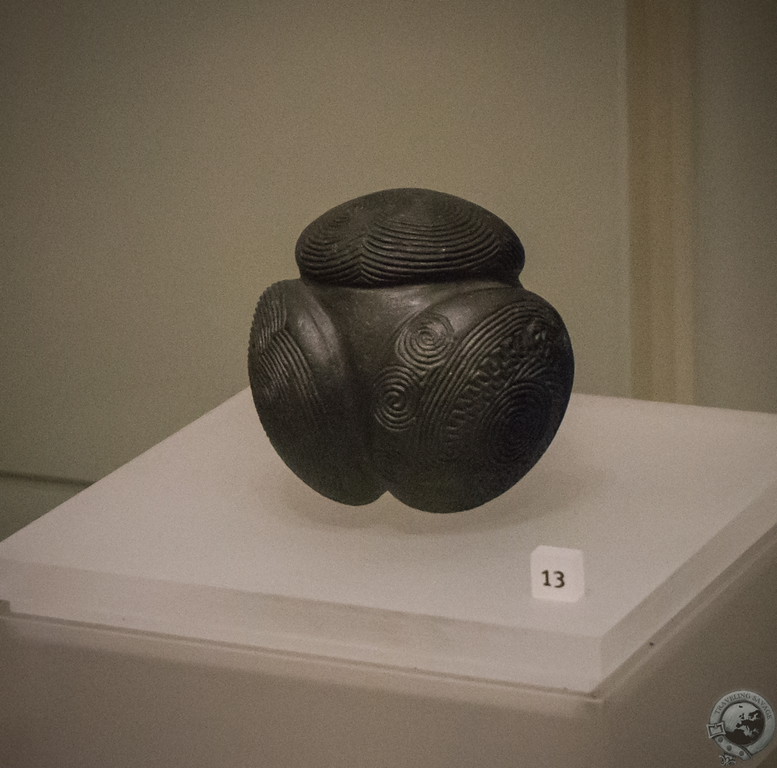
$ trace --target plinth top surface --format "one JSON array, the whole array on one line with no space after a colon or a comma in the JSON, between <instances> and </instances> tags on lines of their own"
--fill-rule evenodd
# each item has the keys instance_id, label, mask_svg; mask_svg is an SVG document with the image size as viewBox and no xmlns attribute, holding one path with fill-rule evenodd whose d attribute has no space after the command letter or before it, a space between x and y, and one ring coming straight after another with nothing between
<instances>
[{"instance_id":1,"label":"plinth top surface","mask_svg":"<svg viewBox=\"0 0 777 768\"><path fill-rule=\"evenodd\" d=\"M364 507L347 507L318 496L291 473L268 445L247 389L0 544L0 595L14 611L168 633L202 640L247 643L285 650L590 692L725 570L775 528L774 504L777 499L777 416L574 394L558 436L536 467L514 489L480 508L445 516L415 511L388 496ZM586 593L578 603L551 603L531 597L529 558L538 545L581 549L585 555Z\"/></svg>"}]
</instances>

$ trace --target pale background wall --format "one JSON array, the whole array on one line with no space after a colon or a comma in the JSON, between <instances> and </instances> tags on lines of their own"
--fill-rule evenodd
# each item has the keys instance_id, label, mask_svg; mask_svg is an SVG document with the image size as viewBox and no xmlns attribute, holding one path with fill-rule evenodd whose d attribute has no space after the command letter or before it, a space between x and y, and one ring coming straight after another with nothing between
<instances>
[{"instance_id":1,"label":"pale background wall","mask_svg":"<svg viewBox=\"0 0 777 768\"><path fill-rule=\"evenodd\" d=\"M696 365L697 401L702 404L751 410L777 411L777 1L767 0L740 3L733 0L716 0L698 3L698 97L696 103L698 197L697 330Z\"/></svg>"},{"instance_id":2,"label":"pale background wall","mask_svg":"<svg viewBox=\"0 0 777 768\"><path fill-rule=\"evenodd\" d=\"M83 0L5 2L0 9L0 95L3 105L0 188L2 203L0 313L0 519L53 506L52 500L97 479L246 386L245 355L252 308L265 285L295 275L292 246L304 225L331 206L362 193L393 186L427 186L460 195L493 210L515 228L528 251L523 283L556 305L569 327L577 357L576 391L628 396L633 393L632 356L626 0L503 0L469 1L287 0L105 4ZM720 1L700 14L702 138L699 219L703 230L752 199L749 174L760 173L765 192L773 192L774 174L757 162L772 120L762 118L751 141L751 121L715 108L722 66L732 109L740 105L742 82L753 88L751 108L760 116L775 78L771 54L720 61L718 49L737 50L724 19L743 4ZM737 401L738 384L713 386L723 368L743 377L716 329L727 323L728 309L716 298L731 263L720 237L702 234L706 283L699 286L699 327L718 341L698 348L698 369L714 372L698 390L705 403L766 409L775 407L774 358L756 358L748 377L762 397ZM764 306L756 321L761 347L774 350L774 322L765 330L774 250L774 224L764 212L754 226L764 228L735 296L746 305L755 291ZM726 183L726 132L734 130L749 166L738 165L737 186ZM749 46L770 17L774 3L752 3L741 31ZM773 74L768 82L752 84L753 68ZM755 318L739 310L737 322L750 329ZM41 475L66 481L59 485L40 481Z\"/></svg>"}]
</instances>

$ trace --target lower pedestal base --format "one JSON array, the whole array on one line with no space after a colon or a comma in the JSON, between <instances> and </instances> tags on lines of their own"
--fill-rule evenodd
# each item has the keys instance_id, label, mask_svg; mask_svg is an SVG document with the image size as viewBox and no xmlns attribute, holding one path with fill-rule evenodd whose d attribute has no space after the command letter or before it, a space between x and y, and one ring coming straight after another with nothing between
<instances>
[{"instance_id":1,"label":"lower pedestal base","mask_svg":"<svg viewBox=\"0 0 777 768\"><path fill-rule=\"evenodd\" d=\"M0 766L144 768L270 766L277 768L365 766L443 768L469 767L626 768L659 765L699 768L722 765L726 752L708 736L707 727L714 704L727 693L747 689L777 703L777 667L774 663L776 552L770 547L747 571L732 575L718 594L643 650L591 695L437 675L139 633L124 632L5 613L0 619L0 660L4 694L0 699ZM775 742L749 760L748 765L775 765Z\"/></svg>"}]
</instances>

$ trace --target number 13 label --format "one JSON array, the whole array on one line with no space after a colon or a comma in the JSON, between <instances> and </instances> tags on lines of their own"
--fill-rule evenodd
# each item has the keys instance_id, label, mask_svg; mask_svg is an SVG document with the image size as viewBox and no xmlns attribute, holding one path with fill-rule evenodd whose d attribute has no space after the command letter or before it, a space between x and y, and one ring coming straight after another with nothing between
<instances>
[{"instance_id":1,"label":"number 13 label","mask_svg":"<svg viewBox=\"0 0 777 768\"><path fill-rule=\"evenodd\" d=\"M532 552L530 560L532 596L537 599L565 602L577 602L584 594L585 588L582 550L541 545Z\"/></svg>"},{"instance_id":2,"label":"number 13 label","mask_svg":"<svg viewBox=\"0 0 777 768\"><path fill-rule=\"evenodd\" d=\"M553 571L554 582L552 584L549 570L543 570L542 573L544 577L543 586L552 586L556 588L563 588L566 586L565 581L565 575L563 571Z\"/></svg>"}]
</instances>

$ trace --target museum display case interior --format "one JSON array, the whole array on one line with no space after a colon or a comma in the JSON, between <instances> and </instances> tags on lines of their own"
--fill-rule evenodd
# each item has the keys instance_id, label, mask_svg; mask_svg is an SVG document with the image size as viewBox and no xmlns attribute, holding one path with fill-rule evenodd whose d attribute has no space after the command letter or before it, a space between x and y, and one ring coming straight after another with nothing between
<instances>
[{"instance_id":1,"label":"museum display case interior","mask_svg":"<svg viewBox=\"0 0 777 768\"><path fill-rule=\"evenodd\" d=\"M777 13L771 0L749 4L596 0L564 5L541 2L404 2L132 4L100 9L84 0L15 4L0 12L0 92L9 107L0 142L3 212L0 359L0 764L9 768L79 766L541 766L551 768L775 764L777 533L777 270L774 258L777 145L774 141ZM423 281L389 270L396 285L352 285L354 249L328 237L340 225L322 214L378 193L401 213L355 219L376 260L365 269L385 277L384 253L400 253L397 233L411 239ZM475 357L507 350L523 374L486 387L462 350ZM458 381L478 415L439 430L444 374ZM485 242L487 269L436 281L433 246L478 265ZM326 407L313 419L294 362L300 349ZM505 338L469 344L498 315ZM429 209L445 220L452 238L424 219ZM444 491L434 492L431 467L443 467Z\"/></svg>"}]
</instances>

